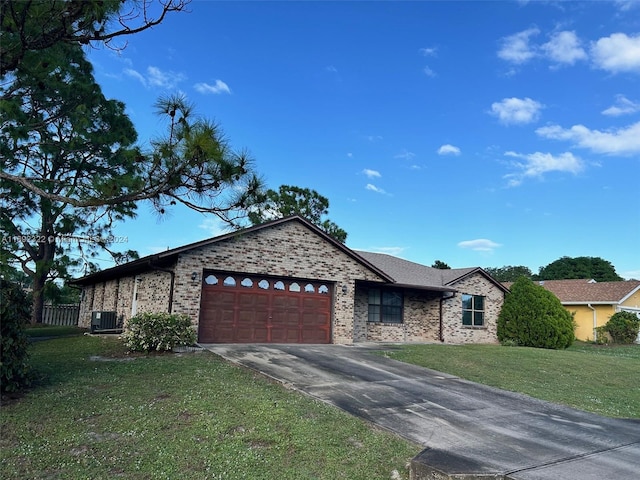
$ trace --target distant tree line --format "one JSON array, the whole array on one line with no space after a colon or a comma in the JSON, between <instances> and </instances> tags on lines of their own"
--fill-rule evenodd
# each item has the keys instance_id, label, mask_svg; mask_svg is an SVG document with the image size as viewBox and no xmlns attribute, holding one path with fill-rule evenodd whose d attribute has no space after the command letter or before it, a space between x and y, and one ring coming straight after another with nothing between
<instances>
[{"instance_id":1,"label":"distant tree line","mask_svg":"<svg viewBox=\"0 0 640 480\"><path fill-rule=\"evenodd\" d=\"M514 282L520 277L525 277L531 280L593 279L599 282L614 281L620 281L625 280L617 274L615 268L612 263L599 257L572 257L564 256L545 266L539 268L539 272L535 274L526 266L487 267L485 269L492 277L501 282Z\"/></svg>"}]
</instances>

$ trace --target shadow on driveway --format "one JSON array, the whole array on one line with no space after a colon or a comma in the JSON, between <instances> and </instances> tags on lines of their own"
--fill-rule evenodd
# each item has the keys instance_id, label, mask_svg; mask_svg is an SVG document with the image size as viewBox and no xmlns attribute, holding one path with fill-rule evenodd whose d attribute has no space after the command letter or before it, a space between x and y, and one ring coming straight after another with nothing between
<instances>
[{"instance_id":1,"label":"shadow on driveway","mask_svg":"<svg viewBox=\"0 0 640 480\"><path fill-rule=\"evenodd\" d=\"M518 480L566 479L587 480L636 480L640 478L640 421L608 418L463 380L457 377L375 355L374 351L390 348L383 345L217 345L201 345L230 361L255 370L306 394L338 407L425 447L424 451L412 462L412 479L479 478L500 478Z\"/></svg>"}]
</instances>

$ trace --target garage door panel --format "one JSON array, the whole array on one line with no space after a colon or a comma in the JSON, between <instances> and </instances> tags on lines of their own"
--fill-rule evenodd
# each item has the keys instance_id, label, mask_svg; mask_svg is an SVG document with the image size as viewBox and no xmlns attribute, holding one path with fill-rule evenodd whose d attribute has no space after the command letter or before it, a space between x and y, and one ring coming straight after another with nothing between
<instances>
[{"instance_id":1,"label":"garage door panel","mask_svg":"<svg viewBox=\"0 0 640 480\"><path fill-rule=\"evenodd\" d=\"M317 282L265 279L261 277L233 274L215 273L218 277L226 279L224 283L210 284L205 283L202 290L199 335L199 342L206 343L331 343L331 287Z\"/></svg>"},{"instance_id":2,"label":"garage door panel","mask_svg":"<svg viewBox=\"0 0 640 480\"><path fill-rule=\"evenodd\" d=\"M330 340L330 336L329 329L322 329L303 328L301 332L302 336L301 343L313 344L320 343L328 343Z\"/></svg>"}]
</instances>

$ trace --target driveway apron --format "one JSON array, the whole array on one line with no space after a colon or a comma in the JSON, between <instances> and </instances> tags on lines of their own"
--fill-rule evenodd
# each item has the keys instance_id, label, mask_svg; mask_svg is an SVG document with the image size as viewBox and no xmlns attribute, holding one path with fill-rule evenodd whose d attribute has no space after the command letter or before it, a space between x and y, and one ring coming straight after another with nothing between
<instances>
[{"instance_id":1,"label":"driveway apron","mask_svg":"<svg viewBox=\"0 0 640 480\"><path fill-rule=\"evenodd\" d=\"M395 361L378 354L395 347L388 345L241 345L201 345L230 361L255 370L306 394L338 407L425 447L424 451L414 459L414 466L426 465L424 478L501 478L517 480L561 479L598 480L640 480L640 421L608 418L463 380L455 376Z\"/></svg>"}]
</instances>

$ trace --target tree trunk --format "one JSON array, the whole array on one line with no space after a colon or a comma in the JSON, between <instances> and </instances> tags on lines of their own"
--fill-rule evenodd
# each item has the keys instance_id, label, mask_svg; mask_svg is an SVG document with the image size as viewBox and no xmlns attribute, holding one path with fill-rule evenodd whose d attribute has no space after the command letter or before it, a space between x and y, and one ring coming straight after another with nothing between
<instances>
[{"instance_id":1,"label":"tree trunk","mask_svg":"<svg viewBox=\"0 0 640 480\"><path fill-rule=\"evenodd\" d=\"M43 239L38 245L38 258L35 262L35 272L32 278L32 284L33 306L31 324L42 323L43 319L44 301L44 291L45 285L51 271L52 266L55 253L55 238L52 228L42 228L42 232L47 234L42 235Z\"/></svg>"},{"instance_id":2,"label":"tree trunk","mask_svg":"<svg viewBox=\"0 0 640 480\"><path fill-rule=\"evenodd\" d=\"M36 273L33 279L32 286L32 311L31 324L37 324L42 323L44 306L44 287L46 280L46 275Z\"/></svg>"}]
</instances>

